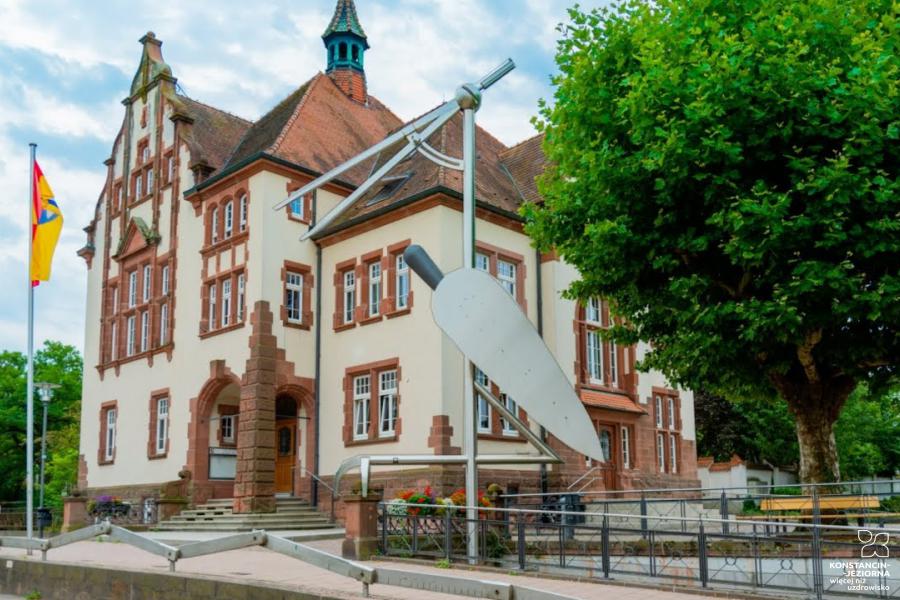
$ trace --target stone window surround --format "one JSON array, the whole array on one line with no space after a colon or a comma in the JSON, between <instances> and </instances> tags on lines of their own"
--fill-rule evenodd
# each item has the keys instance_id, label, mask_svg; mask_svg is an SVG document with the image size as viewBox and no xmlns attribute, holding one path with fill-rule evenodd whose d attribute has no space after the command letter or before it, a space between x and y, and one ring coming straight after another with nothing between
<instances>
[{"instance_id":1,"label":"stone window surround","mask_svg":"<svg viewBox=\"0 0 900 600\"><path fill-rule=\"evenodd\" d=\"M226 447L230 448L237 447L238 432L239 424L239 405L230 405L220 404L218 407L218 413L219 417L228 416L232 417L233 428L232 435L232 441L228 441L224 440L221 423L221 418L216 428L217 434L217 442L220 447Z\"/></svg>"},{"instance_id":2,"label":"stone window surround","mask_svg":"<svg viewBox=\"0 0 900 600\"><path fill-rule=\"evenodd\" d=\"M412 270L409 270L410 284L406 307L398 309L396 303L397 284L396 279L396 260L412 242L408 239L365 253L358 258L351 258L336 264L333 283L335 288L335 312L333 316L333 331L341 331L405 315L410 313L414 302L414 295L411 288ZM381 291L382 297L379 303L379 314L369 317L369 266L376 262L381 262ZM354 308L352 321L344 322L344 274L351 270L355 272L356 304Z\"/></svg>"},{"instance_id":3,"label":"stone window surround","mask_svg":"<svg viewBox=\"0 0 900 600\"><path fill-rule=\"evenodd\" d=\"M247 209L249 213L251 197L249 193L242 185L219 198L206 201L203 206L204 216L204 236L201 251L205 259L209 253L219 251L228 246L242 242L249 236L249 217L247 227L241 232L240 227L240 204L242 196L247 198ZM232 205L232 228L230 237L225 238L225 207L230 201ZM212 216L218 207L217 232L217 240L212 243Z\"/></svg>"},{"instance_id":4,"label":"stone window surround","mask_svg":"<svg viewBox=\"0 0 900 600\"><path fill-rule=\"evenodd\" d=\"M312 293L315 282L311 267L302 263L285 260L281 271L282 293L282 300L280 304L280 316L285 327L310 330L313 323L314 314L312 308ZM303 276L302 293L302 310L300 322L293 322L288 320L286 301L287 272L297 273Z\"/></svg>"},{"instance_id":5,"label":"stone window surround","mask_svg":"<svg viewBox=\"0 0 900 600\"><path fill-rule=\"evenodd\" d=\"M487 256L489 260L489 273L496 279L498 276L498 259L513 263L516 267L516 295L515 299L527 316L527 303L525 293L526 268L524 256L512 251L480 241L476 241L476 253L482 254Z\"/></svg>"},{"instance_id":6,"label":"stone window surround","mask_svg":"<svg viewBox=\"0 0 900 600\"><path fill-rule=\"evenodd\" d=\"M664 447L663 452L665 468L662 472L658 470L658 461L654 460L657 472L677 475L682 467L682 432L681 403L679 391L672 389L653 386L649 403L653 425L654 447L654 457L658 457L658 434L662 434ZM669 429L668 412L669 398L674 399L675 419L675 429ZM656 416L656 397L660 397L662 401L662 427L657 427ZM676 466L676 472L672 474L671 467L672 463L670 437L675 437Z\"/></svg>"},{"instance_id":7,"label":"stone window surround","mask_svg":"<svg viewBox=\"0 0 900 600\"><path fill-rule=\"evenodd\" d=\"M98 465L108 465L114 463L118 444L120 414L118 410L118 404L117 400L112 400L101 404L99 413L100 421L100 427L98 453ZM116 410L116 446L112 450L112 458L106 459L106 444L107 430L108 414L110 410Z\"/></svg>"},{"instance_id":8,"label":"stone window surround","mask_svg":"<svg viewBox=\"0 0 900 600\"><path fill-rule=\"evenodd\" d=\"M240 266L221 272L214 276L206 279L202 282L201 297L201 317L199 325L199 338L204 339L244 327L246 322L248 310L246 294L247 290L247 278L245 265L241 264ZM215 329L209 331L209 288L214 282L217 286L216 308L217 316L217 323L221 323L221 309L223 305L222 283L228 279L231 283L230 324L224 327L220 325ZM238 277L244 274L244 288L245 292L244 313L241 320L237 320L238 300Z\"/></svg>"},{"instance_id":9,"label":"stone window surround","mask_svg":"<svg viewBox=\"0 0 900 600\"><path fill-rule=\"evenodd\" d=\"M170 353L173 347L175 266L174 250L162 255L156 255L156 245L149 246L119 260L119 276L108 278L102 301L103 324L101 331L100 363L97 369L101 371L114 366L116 373L122 364L143 358L151 365L155 354L162 352ZM135 353L130 356L125 355L127 340L126 319L133 314L136 318ZM140 315L145 311L149 313L149 347L146 351L140 352ZM133 271L139 272L135 307L128 307L128 275ZM169 304L169 314L166 344L160 344L160 310L163 303ZM144 266L149 266L152 280L150 301L143 303L143 288L146 284L143 279ZM162 267L169 265L169 292L166 296L162 294ZM112 338L111 331L113 322L117 323L116 359L112 359ZM113 300L118 287L118 306L113 306Z\"/></svg>"},{"instance_id":10,"label":"stone window surround","mask_svg":"<svg viewBox=\"0 0 900 600\"><path fill-rule=\"evenodd\" d=\"M601 352L603 372L603 381L598 383L590 378L586 353L587 332L608 328L610 320L609 307L607 302L601 300L600 309L601 326L586 319L586 307L579 302L576 306L576 314L573 324L576 346L574 369L579 389L584 389L610 392L620 394L627 394L634 402L636 398L636 384L634 377L630 377L634 372L635 351L633 346L626 346L616 345L616 364L617 370L616 383L611 383L610 362L610 342L601 339Z\"/></svg>"},{"instance_id":11,"label":"stone window surround","mask_svg":"<svg viewBox=\"0 0 900 600\"><path fill-rule=\"evenodd\" d=\"M344 402L344 424L342 430L345 447L398 441L402 432L402 419L401 414L402 398L401 389L402 373L398 357L347 367L343 378ZM379 373L395 369L397 373L397 418L393 435L387 436L379 436L380 417L379 412ZM369 407L370 421L368 439L354 439L354 378L362 375L370 375L370 396Z\"/></svg>"},{"instance_id":12,"label":"stone window surround","mask_svg":"<svg viewBox=\"0 0 900 600\"><path fill-rule=\"evenodd\" d=\"M172 400L169 388L166 388L152 391L150 395L149 410L149 433L147 449L147 454L148 460L153 460L166 458L169 451L171 435L170 429L171 425L171 420ZM157 431L158 401L163 398L167 398L167 420L165 448L163 452L157 452Z\"/></svg>"}]
</instances>

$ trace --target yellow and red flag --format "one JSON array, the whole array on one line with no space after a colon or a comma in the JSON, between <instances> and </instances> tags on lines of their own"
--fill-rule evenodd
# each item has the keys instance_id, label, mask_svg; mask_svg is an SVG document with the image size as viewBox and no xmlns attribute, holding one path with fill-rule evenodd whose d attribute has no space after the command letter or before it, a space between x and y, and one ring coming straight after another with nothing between
<instances>
[{"instance_id":1,"label":"yellow and red flag","mask_svg":"<svg viewBox=\"0 0 900 600\"><path fill-rule=\"evenodd\" d=\"M37 286L40 281L48 281L50 277L52 259L60 235L63 222L63 216L52 191L38 164L34 161L34 171L32 175L34 180L34 192L32 200L32 247L30 271L33 286Z\"/></svg>"}]
</instances>

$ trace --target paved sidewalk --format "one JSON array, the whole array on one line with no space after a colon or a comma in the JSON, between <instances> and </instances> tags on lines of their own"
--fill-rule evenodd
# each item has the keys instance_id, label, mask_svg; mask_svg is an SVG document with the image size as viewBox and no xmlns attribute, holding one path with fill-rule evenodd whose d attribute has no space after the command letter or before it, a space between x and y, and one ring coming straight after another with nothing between
<instances>
[{"instance_id":1,"label":"paved sidewalk","mask_svg":"<svg viewBox=\"0 0 900 600\"><path fill-rule=\"evenodd\" d=\"M237 581L244 583L270 585L351 600L361 599L361 585L356 581L312 566L303 562L256 546L202 557L178 560L176 570L180 573ZM433 567L383 561L371 561L364 564L418 572L458 576L466 578L509 582L563 594L583 600L615 599L619 600L696 600L699 596L689 594L647 589L472 571L461 569L440 569ZM73 544L48 551L48 559L53 562L142 571L168 572L168 563L163 559L122 543L113 542L88 541ZM374 584L370 590L373 598L400 600L458 600L459 596ZM25 550L0 547L0 557L26 558ZM334 553L335 539L309 544ZM31 559L40 561L40 553L36 552Z\"/></svg>"}]
</instances>

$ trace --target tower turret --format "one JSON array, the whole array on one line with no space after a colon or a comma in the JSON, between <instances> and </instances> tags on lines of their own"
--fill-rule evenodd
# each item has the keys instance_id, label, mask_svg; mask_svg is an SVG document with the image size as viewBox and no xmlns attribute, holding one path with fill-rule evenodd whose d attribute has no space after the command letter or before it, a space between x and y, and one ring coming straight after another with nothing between
<instances>
[{"instance_id":1,"label":"tower turret","mask_svg":"<svg viewBox=\"0 0 900 600\"><path fill-rule=\"evenodd\" d=\"M326 51L327 63L326 72L347 95L356 101L363 103L367 101L366 81L364 67L364 53L369 47L365 33L359 21L354 0L338 0L332 19L322 36Z\"/></svg>"}]
</instances>

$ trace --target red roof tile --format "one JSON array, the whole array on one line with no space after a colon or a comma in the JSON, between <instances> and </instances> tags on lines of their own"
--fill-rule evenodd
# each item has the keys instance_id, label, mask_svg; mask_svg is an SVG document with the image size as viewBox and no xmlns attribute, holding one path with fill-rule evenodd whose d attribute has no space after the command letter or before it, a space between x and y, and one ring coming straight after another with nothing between
<instances>
[{"instance_id":1,"label":"red roof tile","mask_svg":"<svg viewBox=\"0 0 900 600\"><path fill-rule=\"evenodd\" d=\"M589 406L633 413L646 414L646 411L626 396L604 392L588 390L582 390L580 396L583 403Z\"/></svg>"}]
</instances>

